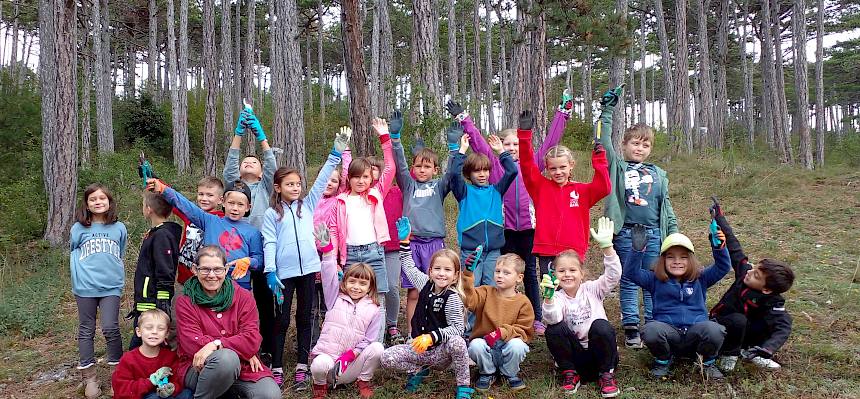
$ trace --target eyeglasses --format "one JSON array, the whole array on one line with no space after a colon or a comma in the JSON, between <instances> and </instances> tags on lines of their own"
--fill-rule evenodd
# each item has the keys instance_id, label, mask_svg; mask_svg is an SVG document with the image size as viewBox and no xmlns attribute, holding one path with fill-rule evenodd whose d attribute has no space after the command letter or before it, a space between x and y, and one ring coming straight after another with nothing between
<instances>
[{"instance_id":1,"label":"eyeglasses","mask_svg":"<svg viewBox=\"0 0 860 399\"><path fill-rule=\"evenodd\" d=\"M196 270L198 274L204 275L208 275L213 274L217 276L220 276L225 274L227 270L227 268L197 268Z\"/></svg>"}]
</instances>

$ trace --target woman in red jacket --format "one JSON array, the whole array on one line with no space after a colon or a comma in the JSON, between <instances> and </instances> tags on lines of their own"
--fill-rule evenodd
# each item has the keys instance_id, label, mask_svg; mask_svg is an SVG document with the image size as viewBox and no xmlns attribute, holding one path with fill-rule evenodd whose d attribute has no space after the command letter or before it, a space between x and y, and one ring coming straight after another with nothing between
<instances>
[{"instance_id":1,"label":"woman in red jacket","mask_svg":"<svg viewBox=\"0 0 860 399\"><path fill-rule=\"evenodd\" d=\"M195 398L216 398L231 390L243 398L281 399L281 393L269 370L260 361L257 355L262 339L258 326L258 313L253 295L249 291L242 289L233 281L225 281L227 269L225 265L226 259L224 252L218 246L206 246L199 250L193 277L184 284L184 295L178 297L175 306L179 344L180 365L177 370L179 377L184 379L185 386L195 391Z\"/></svg>"}]
</instances>

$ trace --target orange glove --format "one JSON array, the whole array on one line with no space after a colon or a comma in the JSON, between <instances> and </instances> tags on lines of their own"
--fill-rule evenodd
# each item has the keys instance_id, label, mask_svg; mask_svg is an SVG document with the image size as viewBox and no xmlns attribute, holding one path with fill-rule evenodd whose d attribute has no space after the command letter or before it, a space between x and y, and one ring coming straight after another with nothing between
<instances>
[{"instance_id":1,"label":"orange glove","mask_svg":"<svg viewBox=\"0 0 860 399\"><path fill-rule=\"evenodd\" d=\"M150 190L160 194L169 186L160 179L151 178L147 180L147 184L146 189Z\"/></svg>"},{"instance_id":2,"label":"orange glove","mask_svg":"<svg viewBox=\"0 0 860 399\"><path fill-rule=\"evenodd\" d=\"M234 266L231 276L235 281L242 278L246 275L250 265L250 257L243 257L245 258L240 258L228 263L227 266Z\"/></svg>"},{"instance_id":3,"label":"orange glove","mask_svg":"<svg viewBox=\"0 0 860 399\"><path fill-rule=\"evenodd\" d=\"M420 354L424 352L433 344L433 340L431 334L423 334L413 339L411 344L412 348L415 353Z\"/></svg>"}]
</instances>

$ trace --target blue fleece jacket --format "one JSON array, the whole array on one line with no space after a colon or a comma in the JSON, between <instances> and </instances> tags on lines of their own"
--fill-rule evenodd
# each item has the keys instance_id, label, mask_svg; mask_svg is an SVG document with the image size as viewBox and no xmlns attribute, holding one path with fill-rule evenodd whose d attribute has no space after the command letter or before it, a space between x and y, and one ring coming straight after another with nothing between
<instances>
[{"instance_id":1,"label":"blue fleece jacket","mask_svg":"<svg viewBox=\"0 0 860 399\"><path fill-rule=\"evenodd\" d=\"M250 270L261 270L263 266L263 254L261 233L248 222L231 220L227 217L221 217L207 213L172 188L168 187L164 190L163 195L170 205L180 210L194 224L203 230L203 245L218 245L225 251L228 262L245 257L250 258ZM247 289L251 289L250 272L240 279L236 280L239 285Z\"/></svg>"},{"instance_id":2,"label":"blue fleece jacket","mask_svg":"<svg viewBox=\"0 0 860 399\"><path fill-rule=\"evenodd\" d=\"M684 329L696 323L709 319L706 304L706 293L708 288L715 284L725 276L731 268L731 263L728 250L724 248L713 251L714 264L704 269L698 279L691 281L680 281L670 277L665 283L657 278L653 271L639 268L644 252L630 250L627 260L623 262L623 275L647 291L651 293L653 302L653 319Z\"/></svg>"},{"instance_id":3,"label":"blue fleece jacket","mask_svg":"<svg viewBox=\"0 0 860 399\"><path fill-rule=\"evenodd\" d=\"M86 227L79 223L73 225L70 235L70 264L72 291L75 295L82 297L92 297L121 296L124 285L125 273L122 259L125 254L127 239L127 230L124 224L120 222L115 222L110 224L92 223L90 227Z\"/></svg>"}]
</instances>

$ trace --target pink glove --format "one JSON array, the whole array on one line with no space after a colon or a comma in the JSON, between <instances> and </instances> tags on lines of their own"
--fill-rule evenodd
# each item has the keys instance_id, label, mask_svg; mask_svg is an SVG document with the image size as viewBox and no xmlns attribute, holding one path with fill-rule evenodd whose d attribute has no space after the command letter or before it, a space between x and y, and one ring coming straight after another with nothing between
<instances>
[{"instance_id":1,"label":"pink glove","mask_svg":"<svg viewBox=\"0 0 860 399\"><path fill-rule=\"evenodd\" d=\"M352 349L349 349L341 354L336 360L334 366L336 376L339 376L346 371L350 364L356 359L356 355Z\"/></svg>"}]
</instances>

